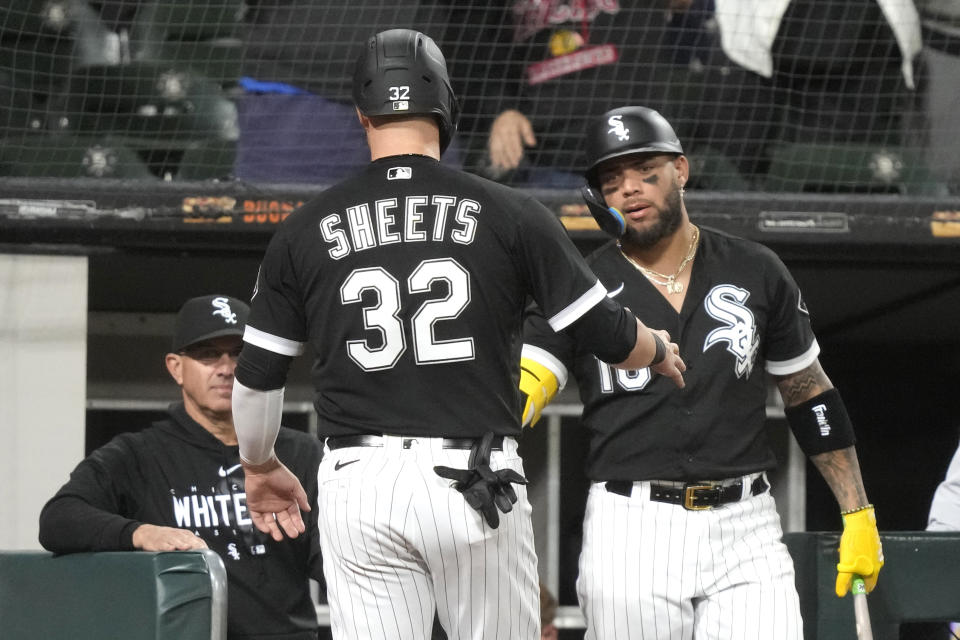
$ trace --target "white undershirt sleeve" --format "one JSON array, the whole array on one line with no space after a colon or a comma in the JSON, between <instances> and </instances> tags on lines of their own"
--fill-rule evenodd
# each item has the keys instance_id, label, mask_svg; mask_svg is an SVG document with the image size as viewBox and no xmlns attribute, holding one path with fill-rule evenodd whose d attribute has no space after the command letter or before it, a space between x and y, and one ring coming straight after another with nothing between
<instances>
[{"instance_id":1,"label":"white undershirt sleeve","mask_svg":"<svg viewBox=\"0 0 960 640\"><path fill-rule=\"evenodd\" d=\"M234 378L232 401L234 424L238 440L240 457L244 461L251 464L260 464L267 461L274 454L274 444L278 434L282 416L284 388L265 391L250 389Z\"/></svg>"}]
</instances>

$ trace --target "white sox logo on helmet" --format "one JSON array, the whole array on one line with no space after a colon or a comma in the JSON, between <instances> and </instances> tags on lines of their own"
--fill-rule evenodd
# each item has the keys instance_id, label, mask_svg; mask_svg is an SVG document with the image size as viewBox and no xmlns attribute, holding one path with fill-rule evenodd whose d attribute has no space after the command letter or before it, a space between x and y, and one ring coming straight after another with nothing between
<instances>
[{"instance_id":1,"label":"white sox logo on helmet","mask_svg":"<svg viewBox=\"0 0 960 640\"><path fill-rule=\"evenodd\" d=\"M759 344L754 315L744 304L751 293L747 290L728 284L716 285L707 295L704 303L706 312L712 317L726 325L712 330L706 337L703 348L704 352L717 343L726 342L728 351L736 357L735 371L738 378L749 377L754 365Z\"/></svg>"},{"instance_id":2,"label":"white sox logo on helmet","mask_svg":"<svg viewBox=\"0 0 960 640\"><path fill-rule=\"evenodd\" d=\"M211 305L216 308L211 314L223 317L228 324L237 324L237 315L232 310L226 297L217 297L212 300Z\"/></svg>"},{"instance_id":3,"label":"white sox logo on helmet","mask_svg":"<svg viewBox=\"0 0 960 640\"><path fill-rule=\"evenodd\" d=\"M622 115L613 115L608 120L608 124L610 127L608 134L616 135L621 142L629 140L629 131L622 121Z\"/></svg>"}]
</instances>

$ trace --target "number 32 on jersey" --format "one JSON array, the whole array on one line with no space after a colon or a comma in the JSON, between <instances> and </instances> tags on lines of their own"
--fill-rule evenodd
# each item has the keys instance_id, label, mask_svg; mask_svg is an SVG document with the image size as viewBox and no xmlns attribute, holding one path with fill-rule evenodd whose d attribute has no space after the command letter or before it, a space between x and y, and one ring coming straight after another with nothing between
<instances>
[{"instance_id":1,"label":"number 32 on jersey","mask_svg":"<svg viewBox=\"0 0 960 640\"><path fill-rule=\"evenodd\" d=\"M363 292L376 291L376 302L362 307L364 328L380 335L379 346L371 346L370 340L353 340L347 342L347 350L351 359L366 372L392 368L407 349L404 327L399 316L402 286L410 294L429 293L436 282L446 282L447 296L426 300L410 318L415 360L418 365L469 360L474 359L474 341L472 337L437 341L433 329L436 322L456 319L469 304L471 298L470 277L468 272L452 257L421 261L402 285L398 279L381 266L354 270L345 279L340 288L341 304L362 304Z\"/></svg>"}]
</instances>

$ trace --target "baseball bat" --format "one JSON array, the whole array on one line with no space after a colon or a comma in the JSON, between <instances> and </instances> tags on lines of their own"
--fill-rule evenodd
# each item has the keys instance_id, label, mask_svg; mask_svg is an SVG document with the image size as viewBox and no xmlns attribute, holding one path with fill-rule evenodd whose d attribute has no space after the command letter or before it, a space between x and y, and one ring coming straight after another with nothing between
<instances>
[{"instance_id":1,"label":"baseball bat","mask_svg":"<svg viewBox=\"0 0 960 640\"><path fill-rule=\"evenodd\" d=\"M851 590L853 598L856 626L858 640L873 640L872 628L869 613L865 584L863 578L858 575L852 579Z\"/></svg>"}]
</instances>

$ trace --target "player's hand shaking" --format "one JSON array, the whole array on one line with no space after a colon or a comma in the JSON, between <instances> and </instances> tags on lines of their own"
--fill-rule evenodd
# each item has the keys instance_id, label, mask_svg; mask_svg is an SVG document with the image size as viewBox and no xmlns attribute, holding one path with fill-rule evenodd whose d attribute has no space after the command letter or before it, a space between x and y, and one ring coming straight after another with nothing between
<instances>
[{"instance_id":1,"label":"player's hand shaking","mask_svg":"<svg viewBox=\"0 0 960 640\"><path fill-rule=\"evenodd\" d=\"M269 535L277 542L284 540L284 534L293 539L306 530L301 511L311 511L307 496L298 478L284 465L274 455L267 462L254 465L242 460L245 473L245 487L248 511L254 524L258 530Z\"/></svg>"},{"instance_id":2,"label":"player's hand shaking","mask_svg":"<svg viewBox=\"0 0 960 640\"><path fill-rule=\"evenodd\" d=\"M656 339L661 340L657 347L657 352L650 367L654 372L669 378L681 389L686 385L682 374L686 371L686 366L679 354L679 345L670 341L670 335L666 331L649 329Z\"/></svg>"},{"instance_id":3,"label":"player's hand shaking","mask_svg":"<svg viewBox=\"0 0 960 640\"><path fill-rule=\"evenodd\" d=\"M518 499L511 483L526 484L528 480L512 469L492 470L488 464L494 436L493 432L487 432L480 441L472 447L467 469L457 469L444 466L435 466L434 471L441 477L455 481L454 488L463 494L465 500L469 506L479 512L491 528L498 528L500 519L498 512L509 513Z\"/></svg>"}]
</instances>

